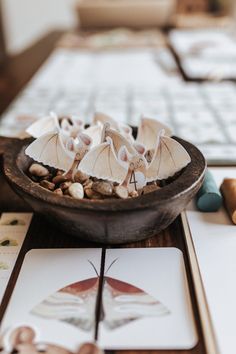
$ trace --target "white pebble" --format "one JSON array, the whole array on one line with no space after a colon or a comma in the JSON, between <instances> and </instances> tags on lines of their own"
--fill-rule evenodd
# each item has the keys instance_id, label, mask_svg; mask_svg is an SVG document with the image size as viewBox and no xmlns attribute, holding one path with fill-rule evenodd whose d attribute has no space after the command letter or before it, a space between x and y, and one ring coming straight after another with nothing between
<instances>
[{"instance_id":1,"label":"white pebble","mask_svg":"<svg viewBox=\"0 0 236 354\"><path fill-rule=\"evenodd\" d=\"M34 163L34 164L31 165L29 169L30 174L38 177L44 177L48 175L49 173L48 169L39 164Z\"/></svg>"},{"instance_id":2,"label":"white pebble","mask_svg":"<svg viewBox=\"0 0 236 354\"><path fill-rule=\"evenodd\" d=\"M84 191L83 186L79 183L75 183L71 184L68 190L68 191L70 195L71 196L76 199L83 199L84 197Z\"/></svg>"}]
</instances>

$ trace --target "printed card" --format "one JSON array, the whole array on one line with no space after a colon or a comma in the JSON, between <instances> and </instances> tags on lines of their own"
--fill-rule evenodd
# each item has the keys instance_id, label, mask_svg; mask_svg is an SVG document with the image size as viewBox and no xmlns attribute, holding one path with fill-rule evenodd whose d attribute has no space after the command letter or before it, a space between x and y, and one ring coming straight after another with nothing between
<instances>
[{"instance_id":1,"label":"printed card","mask_svg":"<svg viewBox=\"0 0 236 354\"><path fill-rule=\"evenodd\" d=\"M151 248L147 249L121 249L107 250L105 268L105 273L103 295L103 307L104 317L100 327L99 337L101 346L107 349L188 349L194 347L197 341L189 295L182 252L175 248Z\"/></svg>"},{"instance_id":2,"label":"printed card","mask_svg":"<svg viewBox=\"0 0 236 354\"><path fill-rule=\"evenodd\" d=\"M166 249L119 249L106 251L104 276L100 274L102 254L102 249L70 249L32 250L27 254L10 302L2 323L1 333L4 333L4 346L10 350L14 348L14 343L10 343L10 338L14 337L21 326L26 326L34 333L36 346L38 342L56 346L75 352L82 343L95 340L96 312L100 312L100 320L98 324L98 344L105 349L182 349L192 348L197 340L190 301L182 253L178 250L173 248ZM102 288L102 297L98 296Z\"/></svg>"}]
</instances>

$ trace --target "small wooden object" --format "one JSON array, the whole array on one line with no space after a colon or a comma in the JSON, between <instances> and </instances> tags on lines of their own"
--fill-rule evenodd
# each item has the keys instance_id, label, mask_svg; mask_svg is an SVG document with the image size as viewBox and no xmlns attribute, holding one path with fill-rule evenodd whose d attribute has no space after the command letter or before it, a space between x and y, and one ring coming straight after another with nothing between
<instances>
[{"instance_id":1,"label":"small wooden object","mask_svg":"<svg viewBox=\"0 0 236 354\"><path fill-rule=\"evenodd\" d=\"M233 223L236 224L236 179L230 178L225 178L222 184L221 185L221 191L223 195L226 208Z\"/></svg>"}]
</instances>

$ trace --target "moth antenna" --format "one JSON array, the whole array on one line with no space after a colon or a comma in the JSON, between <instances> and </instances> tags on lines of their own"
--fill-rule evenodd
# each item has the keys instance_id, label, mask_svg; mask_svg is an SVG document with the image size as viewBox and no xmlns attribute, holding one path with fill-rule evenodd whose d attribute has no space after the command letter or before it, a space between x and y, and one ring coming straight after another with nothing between
<instances>
[{"instance_id":1,"label":"moth antenna","mask_svg":"<svg viewBox=\"0 0 236 354\"><path fill-rule=\"evenodd\" d=\"M119 258L116 258L116 259L112 261L112 262L106 271L105 274L107 274L110 269L113 265Z\"/></svg>"},{"instance_id":2,"label":"moth antenna","mask_svg":"<svg viewBox=\"0 0 236 354\"><path fill-rule=\"evenodd\" d=\"M99 275L93 263L91 262L93 261L88 260L88 261L94 270L97 276L99 277Z\"/></svg>"}]
</instances>

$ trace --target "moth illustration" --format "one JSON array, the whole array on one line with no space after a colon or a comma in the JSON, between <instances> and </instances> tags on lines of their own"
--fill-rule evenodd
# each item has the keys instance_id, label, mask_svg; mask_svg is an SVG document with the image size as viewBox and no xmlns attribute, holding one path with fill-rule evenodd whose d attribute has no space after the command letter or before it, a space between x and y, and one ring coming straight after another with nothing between
<instances>
[{"instance_id":1,"label":"moth illustration","mask_svg":"<svg viewBox=\"0 0 236 354\"><path fill-rule=\"evenodd\" d=\"M113 140L109 137L107 137L105 142L96 146L90 150L82 160L79 166L79 170L91 176L101 179L108 180L114 182L121 183L125 177L127 172L125 168L120 164L117 158L114 147Z\"/></svg>"},{"instance_id":2,"label":"moth illustration","mask_svg":"<svg viewBox=\"0 0 236 354\"><path fill-rule=\"evenodd\" d=\"M116 258L111 264L104 275L102 292L100 320L110 330L114 330L127 324L132 321L147 317L152 317L163 316L171 313L163 304L143 290L121 280L107 276L107 273L111 267L117 260ZM95 267L91 261L87 261L91 264L96 274L95 277L83 280L69 285L61 289L48 297L32 309L31 313L38 316L48 319L54 319L68 323L84 331L89 331L94 328L96 320L96 306L99 286L101 279Z\"/></svg>"},{"instance_id":3,"label":"moth illustration","mask_svg":"<svg viewBox=\"0 0 236 354\"><path fill-rule=\"evenodd\" d=\"M172 132L170 128L162 123L154 119L143 117L141 117L140 124L138 129L138 133L136 141L143 144L146 148L147 151L151 150L155 148L156 144L157 137L164 128L165 132L165 136L172 136Z\"/></svg>"}]
</instances>

